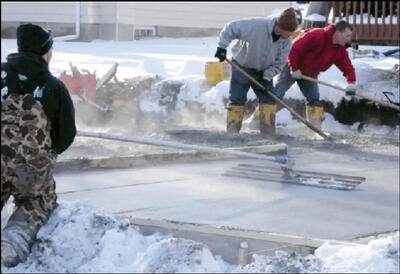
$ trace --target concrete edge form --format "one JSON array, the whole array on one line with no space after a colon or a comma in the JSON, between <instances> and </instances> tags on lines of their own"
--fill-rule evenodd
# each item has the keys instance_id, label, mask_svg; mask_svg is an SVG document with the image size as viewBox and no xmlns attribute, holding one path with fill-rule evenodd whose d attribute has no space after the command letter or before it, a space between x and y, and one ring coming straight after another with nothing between
<instances>
[{"instance_id":1,"label":"concrete edge form","mask_svg":"<svg viewBox=\"0 0 400 274\"><path fill-rule=\"evenodd\" d=\"M192 151L177 151L179 152L158 153L139 155L117 157L119 156L88 158L77 158L57 161L55 165L55 172L78 170L86 170L98 168L125 168L141 166L145 166L151 164L156 164L171 163L172 160L175 163L194 161L227 159L234 158L234 156L215 153ZM256 153L265 154L287 154L287 144L275 144L271 145L254 146L230 148L230 149Z\"/></svg>"},{"instance_id":2,"label":"concrete edge form","mask_svg":"<svg viewBox=\"0 0 400 274\"><path fill-rule=\"evenodd\" d=\"M206 244L213 254L219 255L226 261L233 264L246 264L250 262L251 255L256 253L262 255L266 255L273 256L277 250L285 251L289 253L296 253L304 256L313 253L315 249L320 246L328 240L265 232L242 229L224 226L215 226L204 224L186 223L167 220L158 220L135 218L130 215L127 213L116 213L117 219L129 219L130 224L137 226L144 235L149 235L157 232L162 233L170 234L175 237L188 239ZM345 242L347 245L352 243Z\"/></svg>"},{"instance_id":3,"label":"concrete edge form","mask_svg":"<svg viewBox=\"0 0 400 274\"><path fill-rule=\"evenodd\" d=\"M368 244L370 241L375 240L386 237L392 237L398 235L399 235L400 231L399 229L395 229L397 230L383 232L379 232L368 235L366 235L354 238L355 239L349 240L353 243L364 244Z\"/></svg>"}]
</instances>

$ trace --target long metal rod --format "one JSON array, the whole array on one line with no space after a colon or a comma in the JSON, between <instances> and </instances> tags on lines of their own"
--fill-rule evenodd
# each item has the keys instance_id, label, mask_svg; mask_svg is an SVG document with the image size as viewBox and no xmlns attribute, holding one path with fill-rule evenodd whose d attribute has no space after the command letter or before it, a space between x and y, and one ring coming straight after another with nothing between
<instances>
[{"instance_id":1,"label":"long metal rod","mask_svg":"<svg viewBox=\"0 0 400 274\"><path fill-rule=\"evenodd\" d=\"M378 100L362 94L358 93L356 93L355 96L372 101L378 104L388 107L392 108L400 112L400 106L398 106L394 104ZM310 81L324 85L341 91L346 92L346 89L342 88L338 86L333 85L329 83L321 81L317 79L304 75L302 75L302 78Z\"/></svg>"},{"instance_id":2,"label":"long metal rod","mask_svg":"<svg viewBox=\"0 0 400 274\"><path fill-rule=\"evenodd\" d=\"M262 85L243 69L228 59L225 60L230 64L230 65L234 67L243 74L247 77L254 83L258 86L263 90L266 91L268 95L272 97L275 101L276 102L280 104L287 109L290 113L296 117L308 127L312 130L317 133L324 139L328 139L332 138L330 137L323 132L323 131L316 127L296 112L289 106L285 103L278 97L267 89L267 88Z\"/></svg>"},{"instance_id":3,"label":"long metal rod","mask_svg":"<svg viewBox=\"0 0 400 274\"><path fill-rule=\"evenodd\" d=\"M87 137L92 137L97 138L114 140L144 144L178 148L185 149L224 154L238 156L247 158L251 158L271 161L283 164L287 164L290 168L294 165L294 161L285 156L270 156L254 153L219 148L207 146L203 146L190 144L183 144L175 142L162 140L151 138L147 138L135 136L126 136L107 133L101 132L91 132L78 130L77 133L78 136Z\"/></svg>"}]
</instances>

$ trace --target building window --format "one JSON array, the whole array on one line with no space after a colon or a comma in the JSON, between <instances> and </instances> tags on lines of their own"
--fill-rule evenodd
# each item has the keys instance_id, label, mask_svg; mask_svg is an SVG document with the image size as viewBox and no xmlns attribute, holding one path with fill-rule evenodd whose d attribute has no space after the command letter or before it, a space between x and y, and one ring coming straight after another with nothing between
<instances>
[{"instance_id":1,"label":"building window","mask_svg":"<svg viewBox=\"0 0 400 274\"><path fill-rule=\"evenodd\" d=\"M134 40L142 39L143 38L152 37L156 36L156 28L154 27L146 27L143 26L139 27L134 27Z\"/></svg>"}]
</instances>

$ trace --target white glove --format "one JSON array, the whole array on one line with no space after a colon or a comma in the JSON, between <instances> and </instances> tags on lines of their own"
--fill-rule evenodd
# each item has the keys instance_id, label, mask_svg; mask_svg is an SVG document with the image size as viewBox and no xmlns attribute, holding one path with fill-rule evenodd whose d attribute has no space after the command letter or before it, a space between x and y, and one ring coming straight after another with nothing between
<instances>
[{"instance_id":1,"label":"white glove","mask_svg":"<svg viewBox=\"0 0 400 274\"><path fill-rule=\"evenodd\" d=\"M353 83L348 83L347 87L346 88L346 95L350 96L354 96L356 91L356 85Z\"/></svg>"},{"instance_id":2,"label":"white glove","mask_svg":"<svg viewBox=\"0 0 400 274\"><path fill-rule=\"evenodd\" d=\"M294 79L298 80L302 79L302 74L300 70L298 68L298 70L291 72L291 77Z\"/></svg>"}]
</instances>

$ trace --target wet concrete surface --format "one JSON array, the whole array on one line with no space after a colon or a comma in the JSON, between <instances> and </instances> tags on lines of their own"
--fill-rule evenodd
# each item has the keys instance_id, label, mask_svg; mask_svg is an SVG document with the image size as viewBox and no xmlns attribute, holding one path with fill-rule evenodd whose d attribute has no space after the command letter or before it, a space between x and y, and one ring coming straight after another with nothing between
<instances>
[{"instance_id":1,"label":"wet concrete surface","mask_svg":"<svg viewBox=\"0 0 400 274\"><path fill-rule=\"evenodd\" d=\"M84 200L109 212L141 218L161 219L240 228L325 239L345 240L399 229L399 140L395 138L376 137L351 134L336 136L334 141L313 140L308 137L296 137L279 135L274 138L248 133L232 136L223 133L204 131L177 130L165 133L162 137L169 140L206 145L219 145L223 147L284 143L288 144L288 154L296 160L295 168L300 169L366 177L367 180L352 191L331 190L305 186L284 184L259 180L242 179L222 176L224 171L242 162L278 166L276 164L259 160L241 159L227 159L202 161L170 162L126 169L119 169L66 172L57 172L55 176L60 201ZM126 153L145 153L160 151L160 148L142 145L130 147L124 143L112 143ZM69 156L79 155L88 146L96 143L91 142L71 150ZM93 148L92 154L86 153L88 157L100 153ZM112 147L103 143L104 147L113 151ZM96 147L100 148L103 140L99 140Z\"/></svg>"}]
</instances>

